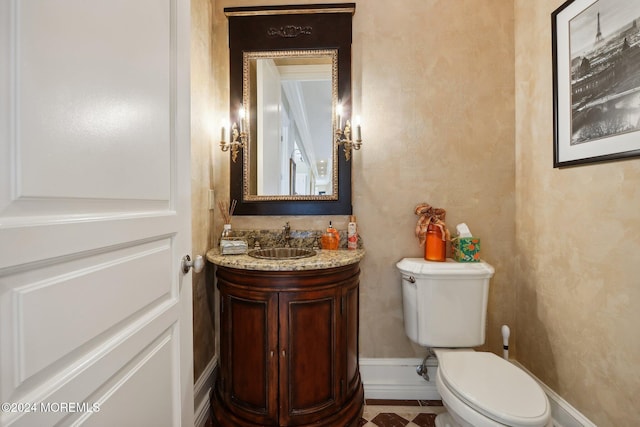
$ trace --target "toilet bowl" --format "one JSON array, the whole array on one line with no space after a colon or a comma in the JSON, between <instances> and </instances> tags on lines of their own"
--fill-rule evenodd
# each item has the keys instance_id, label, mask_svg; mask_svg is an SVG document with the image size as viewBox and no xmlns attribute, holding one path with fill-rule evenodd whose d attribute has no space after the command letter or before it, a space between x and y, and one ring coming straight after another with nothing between
<instances>
[{"instance_id":1,"label":"toilet bowl","mask_svg":"<svg viewBox=\"0 0 640 427\"><path fill-rule=\"evenodd\" d=\"M436 418L436 427L496 427L501 426L524 427L552 427L549 402L543 390L529 375L514 365L492 353L469 350L447 350L435 349L438 360L438 368L436 376L436 385L448 412Z\"/></svg>"},{"instance_id":2,"label":"toilet bowl","mask_svg":"<svg viewBox=\"0 0 640 427\"><path fill-rule=\"evenodd\" d=\"M449 259L445 262L432 262L417 258L406 258L395 264L402 275L402 284L405 331L408 337L417 344L434 349L438 362L436 385L448 412L436 416L436 427L548 427L552 426L549 402L544 392L534 379L518 367L492 353L474 351L469 348L484 344L489 283L495 269L485 262L469 263L458 263Z\"/></svg>"}]
</instances>

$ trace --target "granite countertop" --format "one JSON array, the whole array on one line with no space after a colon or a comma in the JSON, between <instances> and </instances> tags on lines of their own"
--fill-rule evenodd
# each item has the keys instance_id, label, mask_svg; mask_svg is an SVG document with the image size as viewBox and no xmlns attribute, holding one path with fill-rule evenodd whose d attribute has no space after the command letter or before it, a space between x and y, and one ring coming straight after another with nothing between
<instances>
[{"instance_id":1,"label":"granite countertop","mask_svg":"<svg viewBox=\"0 0 640 427\"><path fill-rule=\"evenodd\" d=\"M239 255L221 255L217 247L208 251L206 255L207 259L214 264L226 267L249 270L274 271L295 271L325 269L343 266L358 263L364 256L366 250L362 249L349 250L347 249L329 250L316 250L317 254L311 257L296 259L281 259L277 260L269 259L258 259L245 254Z\"/></svg>"}]
</instances>

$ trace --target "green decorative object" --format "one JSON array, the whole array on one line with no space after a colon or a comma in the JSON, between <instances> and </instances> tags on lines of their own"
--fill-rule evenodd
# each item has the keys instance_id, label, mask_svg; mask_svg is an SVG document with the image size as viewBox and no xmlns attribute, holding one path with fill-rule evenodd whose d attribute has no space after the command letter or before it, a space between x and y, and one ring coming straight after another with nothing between
<instances>
[{"instance_id":1,"label":"green decorative object","mask_svg":"<svg viewBox=\"0 0 640 427\"><path fill-rule=\"evenodd\" d=\"M454 260L458 262L480 262L480 239L476 237L459 237L452 239L452 251Z\"/></svg>"}]
</instances>

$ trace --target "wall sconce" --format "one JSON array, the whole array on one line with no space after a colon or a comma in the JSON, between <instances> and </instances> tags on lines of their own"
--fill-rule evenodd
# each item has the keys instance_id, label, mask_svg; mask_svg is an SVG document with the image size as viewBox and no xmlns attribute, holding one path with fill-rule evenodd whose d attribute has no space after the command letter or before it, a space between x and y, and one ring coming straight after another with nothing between
<instances>
[{"instance_id":1,"label":"wall sconce","mask_svg":"<svg viewBox=\"0 0 640 427\"><path fill-rule=\"evenodd\" d=\"M335 141L337 145L344 145L344 150L346 161L350 161L352 150L359 150L362 144L361 127L359 115L356 118L355 140L352 140L351 135L352 130L350 120L346 121L344 128L342 126L342 106L338 105L336 109L337 113L337 119L338 127L336 131Z\"/></svg>"},{"instance_id":2,"label":"wall sconce","mask_svg":"<svg viewBox=\"0 0 640 427\"><path fill-rule=\"evenodd\" d=\"M240 149L243 149L246 145L247 138L244 108L242 106L239 110L240 127L234 122L229 133L230 140L227 140L226 126L223 124L221 132L220 148L224 152L231 150L231 157L233 162L235 163Z\"/></svg>"}]
</instances>

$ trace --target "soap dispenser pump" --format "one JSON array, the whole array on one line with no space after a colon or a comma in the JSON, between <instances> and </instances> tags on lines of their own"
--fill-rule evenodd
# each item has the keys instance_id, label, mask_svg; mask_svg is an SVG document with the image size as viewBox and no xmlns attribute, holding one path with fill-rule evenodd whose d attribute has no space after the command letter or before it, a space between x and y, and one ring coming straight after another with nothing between
<instances>
[{"instance_id":1,"label":"soap dispenser pump","mask_svg":"<svg viewBox=\"0 0 640 427\"><path fill-rule=\"evenodd\" d=\"M332 226L332 222L330 220L329 225L327 232L333 233L339 243L340 240L340 236L338 231Z\"/></svg>"}]
</instances>

